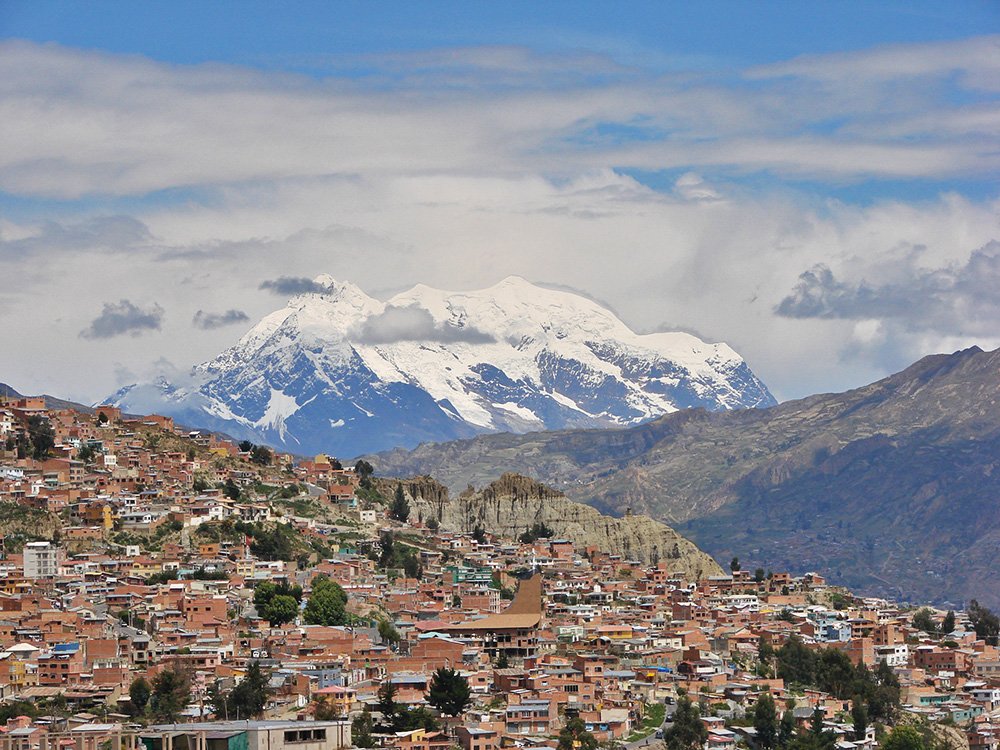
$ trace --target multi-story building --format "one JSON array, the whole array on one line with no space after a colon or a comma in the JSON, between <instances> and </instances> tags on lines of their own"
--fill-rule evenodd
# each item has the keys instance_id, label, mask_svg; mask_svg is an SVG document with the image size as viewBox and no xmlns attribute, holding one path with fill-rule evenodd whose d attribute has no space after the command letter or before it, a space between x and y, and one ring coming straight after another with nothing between
<instances>
[{"instance_id":1,"label":"multi-story building","mask_svg":"<svg viewBox=\"0 0 1000 750\"><path fill-rule=\"evenodd\" d=\"M59 548L54 546L49 542L30 542L25 545L23 552L24 578L31 580L50 578L55 578L58 574L58 560Z\"/></svg>"}]
</instances>

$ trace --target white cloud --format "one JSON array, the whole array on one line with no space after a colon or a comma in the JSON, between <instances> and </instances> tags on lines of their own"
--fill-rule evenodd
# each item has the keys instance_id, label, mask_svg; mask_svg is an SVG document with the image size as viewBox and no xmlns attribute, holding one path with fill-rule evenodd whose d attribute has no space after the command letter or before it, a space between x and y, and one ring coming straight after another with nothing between
<instances>
[{"instance_id":1,"label":"white cloud","mask_svg":"<svg viewBox=\"0 0 1000 750\"><path fill-rule=\"evenodd\" d=\"M405 341L420 341L486 343L495 341L492 336L473 327L459 327L445 323L437 324L429 311L415 305L401 306L390 305L380 314L369 318L360 325L357 331L352 334L351 339L366 344L387 344Z\"/></svg>"},{"instance_id":2,"label":"white cloud","mask_svg":"<svg viewBox=\"0 0 1000 750\"><path fill-rule=\"evenodd\" d=\"M748 71L747 76L662 76L626 69L596 55L547 57L516 48L445 50L364 60L369 68L393 77L411 61L420 69L421 82L379 87L366 77L314 79L217 65L167 66L145 59L14 42L0 44L0 117L6 132L0 152L0 185L10 193L68 198L94 194L133 195L161 189L340 175L579 173L580 167L634 166L649 169L695 168L715 165L796 175L983 175L997 168L998 134L988 128L993 111L977 124L951 94L981 92L997 69L996 36L940 45L897 46L867 52L806 58ZM887 141L881 134L914 127L929 110L937 112L945 125L915 142L901 137ZM481 85L455 86L455 74ZM847 127L830 127L831 117L843 121Z\"/></svg>"},{"instance_id":3,"label":"white cloud","mask_svg":"<svg viewBox=\"0 0 1000 750\"><path fill-rule=\"evenodd\" d=\"M84 400L96 400L163 355L183 367L214 355L233 342L235 327L210 325L191 337L191 323L207 304L257 320L281 302L259 286L262 279L309 279L326 272L376 293L422 282L446 289L483 288L510 274L581 289L612 304L633 328L688 328L735 346L781 397L860 384L929 351L986 341L985 332L940 325L893 336L917 311L872 324L845 317L789 319L773 313L804 271L822 262L843 283L893 284L890 269L918 245L920 269L963 268L973 251L1000 237L1000 203L945 194L916 203L882 201L859 207L805 196L787 185L757 193L740 180L755 171L843 182L877 178L982 178L996 172L1000 147L993 102L957 105L948 96L957 91L966 99L988 86L990 38L934 47L926 61L911 47L805 59L737 75L653 75L594 56L544 59L516 48L445 51L360 61L374 71L369 77L316 80L215 65L169 66L142 59L13 42L0 46L0 188L29 202L33 196L89 197L60 205L62 219L40 222L27 215L0 218L0 261L17 273L0 274L0 300L11 345L21 354L2 378ZM106 300L124 297L161 303L160 335L85 340L76 335ZM625 166L669 174L661 193L622 173ZM405 314L392 335L409 335L426 322ZM195 186L197 190L166 201L148 193ZM133 196L127 202L103 203L107 195ZM68 373L64 361L88 363Z\"/></svg>"}]
</instances>

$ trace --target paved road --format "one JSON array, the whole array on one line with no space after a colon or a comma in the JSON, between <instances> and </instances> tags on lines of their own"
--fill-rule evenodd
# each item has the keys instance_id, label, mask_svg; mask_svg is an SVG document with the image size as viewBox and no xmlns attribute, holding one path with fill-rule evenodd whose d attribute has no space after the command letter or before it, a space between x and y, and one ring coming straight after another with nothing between
<instances>
[{"instance_id":1,"label":"paved road","mask_svg":"<svg viewBox=\"0 0 1000 750\"><path fill-rule=\"evenodd\" d=\"M645 738L631 743L623 743L625 750L637 750L660 740L656 739L656 730ZM665 718L659 729L664 729L669 726L672 721L672 717L676 709L676 704L666 704Z\"/></svg>"}]
</instances>

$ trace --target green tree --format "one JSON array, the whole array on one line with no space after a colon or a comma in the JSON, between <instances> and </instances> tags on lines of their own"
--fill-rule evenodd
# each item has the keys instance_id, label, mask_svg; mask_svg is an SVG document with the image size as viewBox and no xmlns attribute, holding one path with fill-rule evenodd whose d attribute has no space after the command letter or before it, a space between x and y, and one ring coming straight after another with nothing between
<instances>
[{"instance_id":1,"label":"green tree","mask_svg":"<svg viewBox=\"0 0 1000 750\"><path fill-rule=\"evenodd\" d=\"M152 692L152 686L144 677L140 676L133 680L129 688L129 697L131 709L130 713L134 716L139 716L144 713L149 703Z\"/></svg>"},{"instance_id":2,"label":"green tree","mask_svg":"<svg viewBox=\"0 0 1000 750\"><path fill-rule=\"evenodd\" d=\"M757 671L758 675L766 678L772 676L772 662L775 656L775 651L771 643L770 639L760 635L758 642L758 660Z\"/></svg>"},{"instance_id":3,"label":"green tree","mask_svg":"<svg viewBox=\"0 0 1000 750\"><path fill-rule=\"evenodd\" d=\"M251 441L247 440L243 440L238 443L238 447L241 452L245 453L249 453L253 449L254 445Z\"/></svg>"},{"instance_id":4,"label":"green tree","mask_svg":"<svg viewBox=\"0 0 1000 750\"><path fill-rule=\"evenodd\" d=\"M906 725L900 725L893 728L888 737L882 742L881 746L882 750L928 750L927 745L920 733L915 727Z\"/></svg>"},{"instance_id":5,"label":"green tree","mask_svg":"<svg viewBox=\"0 0 1000 750\"><path fill-rule=\"evenodd\" d=\"M401 636L390 619L381 619L378 623L378 632L382 641L390 645L395 645L401 640Z\"/></svg>"},{"instance_id":6,"label":"green tree","mask_svg":"<svg viewBox=\"0 0 1000 750\"><path fill-rule=\"evenodd\" d=\"M369 479L374 473L374 467L367 461L362 459L357 461L354 467L355 473L362 479Z\"/></svg>"},{"instance_id":7,"label":"green tree","mask_svg":"<svg viewBox=\"0 0 1000 750\"><path fill-rule=\"evenodd\" d=\"M225 715L238 719L244 719L260 717L263 713L269 696L268 681L268 676L261 667L259 661L255 660L249 665L246 675L225 698ZM216 710L217 716L219 712L217 706Z\"/></svg>"},{"instance_id":8,"label":"green tree","mask_svg":"<svg viewBox=\"0 0 1000 750\"><path fill-rule=\"evenodd\" d=\"M477 524L473 529L472 534L473 539L479 544L486 544L488 540L487 539L485 529L481 525Z\"/></svg>"},{"instance_id":9,"label":"green tree","mask_svg":"<svg viewBox=\"0 0 1000 750\"><path fill-rule=\"evenodd\" d=\"M853 699L851 713L855 740L860 742L864 740L868 725L868 713L864 701L859 694Z\"/></svg>"},{"instance_id":10,"label":"green tree","mask_svg":"<svg viewBox=\"0 0 1000 750\"><path fill-rule=\"evenodd\" d=\"M532 526L519 536L519 541L525 544L529 544L533 543L539 539L548 538L552 538L555 532L543 522L535 522Z\"/></svg>"},{"instance_id":11,"label":"green tree","mask_svg":"<svg viewBox=\"0 0 1000 750\"><path fill-rule=\"evenodd\" d=\"M295 598L289 595L277 595L270 599L263 611L259 611L259 614L266 619L273 628L294 621L299 611L299 605Z\"/></svg>"},{"instance_id":12,"label":"green tree","mask_svg":"<svg viewBox=\"0 0 1000 750\"><path fill-rule=\"evenodd\" d=\"M255 555L264 560L277 560L290 561L295 559L295 551L293 541L294 533L287 525L279 523L270 528L255 527L252 537L251 550Z\"/></svg>"},{"instance_id":13,"label":"green tree","mask_svg":"<svg viewBox=\"0 0 1000 750\"><path fill-rule=\"evenodd\" d=\"M882 661L872 675L872 680L866 691L867 709L870 720L888 722L892 721L900 704L900 683L892 668Z\"/></svg>"},{"instance_id":14,"label":"green tree","mask_svg":"<svg viewBox=\"0 0 1000 750\"><path fill-rule=\"evenodd\" d=\"M39 414L28 417L28 427L27 431L31 446L31 455L36 460L42 460L48 456L55 443L55 434L52 425L46 416Z\"/></svg>"},{"instance_id":15,"label":"green tree","mask_svg":"<svg viewBox=\"0 0 1000 750\"><path fill-rule=\"evenodd\" d=\"M791 637L777 652L777 675L786 682L802 685L814 685L815 671L815 657L799 638Z\"/></svg>"},{"instance_id":16,"label":"green tree","mask_svg":"<svg viewBox=\"0 0 1000 750\"><path fill-rule=\"evenodd\" d=\"M415 554L411 551L403 557L402 566L405 574L407 578L421 579L423 575L423 569Z\"/></svg>"},{"instance_id":17,"label":"green tree","mask_svg":"<svg viewBox=\"0 0 1000 750\"><path fill-rule=\"evenodd\" d=\"M265 446L255 445L250 452L250 461L257 465L264 466L268 466L272 463L273 455L271 450Z\"/></svg>"},{"instance_id":18,"label":"green tree","mask_svg":"<svg viewBox=\"0 0 1000 750\"><path fill-rule=\"evenodd\" d=\"M384 732L396 732L400 722L399 718L403 708L400 704L395 701L396 687L388 680L380 686L377 695L376 709L382 718L382 723L380 727Z\"/></svg>"},{"instance_id":19,"label":"green tree","mask_svg":"<svg viewBox=\"0 0 1000 750\"><path fill-rule=\"evenodd\" d=\"M733 573L737 572L741 569L741 565L738 557L733 557L730 563L730 568Z\"/></svg>"},{"instance_id":20,"label":"green tree","mask_svg":"<svg viewBox=\"0 0 1000 750\"><path fill-rule=\"evenodd\" d=\"M390 517L395 520L405 523L408 519L410 512L409 503L406 498L401 483L397 483L394 498L390 508Z\"/></svg>"},{"instance_id":21,"label":"green tree","mask_svg":"<svg viewBox=\"0 0 1000 750\"><path fill-rule=\"evenodd\" d=\"M912 619L912 625L913 627L926 633L937 633L937 627L933 619L933 614L930 608L924 607L917 610Z\"/></svg>"},{"instance_id":22,"label":"green tree","mask_svg":"<svg viewBox=\"0 0 1000 750\"><path fill-rule=\"evenodd\" d=\"M312 705L313 709L312 714L315 721L329 721L343 718L341 709L337 708L333 702L321 697L315 698ZM355 745L361 747L361 745L357 745L355 740ZM354 731L352 725L352 732Z\"/></svg>"},{"instance_id":23,"label":"green tree","mask_svg":"<svg viewBox=\"0 0 1000 750\"><path fill-rule=\"evenodd\" d=\"M16 700L14 701L0 703L0 722L6 723L10 719L20 716L27 716L34 719L39 713L38 708L33 702L24 700Z\"/></svg>"},{"instance_id":24,"label":"green tree","mask_svg":"<svg viewBox=\"0 0 1000 750\"><path fill-rule=\"evenodd\" d=\"M665 732L664 737L668 750L701 750L707 740L708 735L707 728L702 721L698 707L685 695L678 699L673 723L669 729Z\"/></svg>"},{"instance_id":25,"label":"green tree","mask_svg":"<svg viewBox=\"0 0 1000 750\"><path fill-rule=\"evenodd\" d=\"M353 719L351 737L353 745L360 748L374 748L377 744L373 736L373 721L370 709L365 705L360 715Z\"/></svg>"},{"instance_id":26,"label":"green tree","mask_svg":"<svg viewBox=\"0 0 1000 750\"><path fill-rule=\"evenodd\" d=\"M972 625L978 637L984 639L988 645L997 646L1000 635L1000 619L989 609L980 605L974 598L969 604L967 614Z\"/></svg>"},{"instance_id":27,"label":"green tree","mask_svg":"<svg viewBox=\"0 0 1000 750\"><path fill-rule=\"evenodd\" d=\"M764 692L758 698L754 710L754 719L753 724L756 734L757 746L763 750L771 750L777 746L779 731L779 723L774 700L770 693Z\"/></svg>"},{"instance_id":28,"label":"green tree","mask_svg":"<svg viewBox=\"0 0 1000 750\"><path fill-rule=\"evenodd\" d=\"M428 731L437 731L439 728L439 723L437 719L424 705L402 710L398 716L398 728L396 731L404 732L422 728Z\"/></svg>"},{"instance_id":29,"label":"green tree","mask_svg":"<svg viewBox=\"0 0 1000 750\"><path fill-rule=\"evenodd\" d=\"M254 604L260 616L269 619L267 611L272 601L279 596L291 597L297 603L301 601L303 593L301 586L290 584L283 580L276 584L272 581L263 581L257 584L254 589Z\"/></svg>"},{"instance_id":30,"label":"green tree","mask_svg":"<svg viewBox=\"0 0 1000 750\"><path fill-rule=\"evenodd\" d=\"M99 411L97 419L97 423L102 426L108 424L109 418L104 411Z\"/></svg>"},{"instance_id":31,"label":"green tree","mask_svg":"<svg viewBox=\"0 0 1000 750\"><path fill-rule=\"evenodd\" d=\"M816 684L823 690L832 694L839 699L847 699L855 692L854 685L858 675L854 665L844 651L833 648L826 648L819 652L816 658L815 677Z\"/></svg>"},{"instance_id":32,"label":"green tree","mask_svg":"<svg viewBox=\"0 0 1000 750\"><path fill-rule=\"evenodd\" d=\"M796 728L796 722L794 716L794 701L790 701L791 705L783 714L779 725L778 740L778 746L783 748L787 746L794 736Z\"/></svg>"},{"instance_id":33,"label":"green tree","mask_svg":"<svg viewBox=\"0 0 1000 750\"><path fill-rule=\"evenodd\" d=\"M944 617L941 627L941 633L946 635L951 633L955 630L956 618L954 611L949 610Z\"/></svg>"},{"instance_id":34,"label":"green tree","mask_svg":"<svg viewBox=\"0 0 1000 750\"><path fill-rule=\"evenodd\" d=\"M598 742L592 733L587 730L584 721L577 715L568 720L559 733L557 745L557 750L596 750Z\"/></svg>"},{"instance_id":35,"label":"green tree","mask_svg":"<svg viewBox=\"0 0 1000 750\"><path fill-rule=\"evenodd\" d=\"M764 568L758 567L755 571L754 578L755 582L759 584L763 583L765 579L765 572Z\"/></svg>"},{"instance_id":36,"label":"green tree","mask_svg":"<svg viewBox=\"0 0 1000 750\"><path fill-rule=\"evenodd\" d=\"M228 478L224 484L223 491L224 496L232 500L236 501L240 500L241 492L239 487L232 478Z\"/></svg>"},{"instance_id":37,"label":"green tree","mask_svg":"<svg viewBox=\"0 0 1000 750\"><path fill-rule=\"evenodd\" d=\"M332 581L326 575L316 575L311 582L311 591L303 615L305 622L309 624L330 626L347 624L349 618L346 611L347 596L340 585Z\"/></svg>"},{"instance_id":38,"label":"green tree","mask_svg":"<svg viewBox=\"0 0 1000 750\"><path fill-rule=\"evenodd\" d=\"M191 692L191 684L188 674L180 669L172 667L160 672L153 680L149 706L153 718L160 723L174 723L190 702Z\"/></svg>"},{"instance_id":39,"label":"green tree","mask_svg":"<svg viewBox=\"0 0 1000 750\"><path fill-rule=\"evenodd\" d=\"M467 679L454 669L442 667L435 670L430 686L427 699L428 703L438 709L442 713L454 717L462 714L471 702L471 690Z\"/></svg>"},{"instance_id":40,"label":"green tree","mask_svg":"<svg viewBox=\"0 0 1000 750\"><path fill-rule=\"evenodd\" d=\"M824 731L824 725L825 713L821 708L816 707L813 712L810 722L810 732L814 735L821 735Z\"/></svg>"}]
</instances>

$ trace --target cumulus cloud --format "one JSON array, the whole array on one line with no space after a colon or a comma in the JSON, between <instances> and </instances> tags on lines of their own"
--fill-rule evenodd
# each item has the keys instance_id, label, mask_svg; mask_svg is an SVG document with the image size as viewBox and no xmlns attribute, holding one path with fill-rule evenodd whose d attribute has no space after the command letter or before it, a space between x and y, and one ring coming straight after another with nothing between
<instances>
[{"instance_id":1,"label":"cumulus cloud","mask_svg":"<svg viewBox=\"0 0 1000 750\"><path fill-rule=\"evenodd\" d=\"M476 344L495 342L494 338L488 334L471 327L453 325L448 323L438 324L427 310L416 305L401 307L390 305L381 314L370 317L358 328L353 337L358 343L369 344L389 344L404 341L415 341L449 343L460 342Z\"/></svg>"},{"instance_id":2,"label":"cumulus cloud","mask_svg":"<svg viewBox=\"0 0 1000 750\"><path fill-rule=\"evenodd\" d=\"M125 298L116 303L105 303L101 314L91 322L89 326L80 332L80 337L92 339L107 339L126 334L137 336L145 331L160 330L164 314L163 308L154 303L151 307L143 309Z\"/></svg>"},{"instance_id":3,"label":"cumulus cloud","mask_svg":"<svg viewBox=\"0 0 1000 750\"><path fill-rule=\"evenodd\" d=\"M307 293L325 293L329 291L329 287L308 277L298 277L282 276L275 279L263 281L258 288L281 296L288 296Z\"/></svg>"},{"instance_id":4,"label":"cumulus cloud","mask_svg":"<svg viewBox=\"0 0 1000 750\"><path fill-rule=\"evenodd\" d=\"M925 249L917 246L893 269L892 278L877 283L868 280L846 281L838 278L828 266L819 264L801 274L794 288L775 308L776 313L784 317L856 320L891 320L912 331L930 331L953 334L993 334L1000 324L1000 242L992 242L970 254L966 262L939 267L919 267L915 261ZM868 331L861 338L872 339Z\"/></svg>"},{"instance_id":5,"label":"cumulus cloud","mask_svg":"<svg viewBox=\"0 0 1000 750\"><path fill-rule=\"evenodd\" d=\"M194 316L191 324L196 328L204 330L212 330L249 321L249 317L246 312L236 309L230 309L224 312L218 313L207 312L203 310L198 310Z\"/></svg>"}]
</instances>

